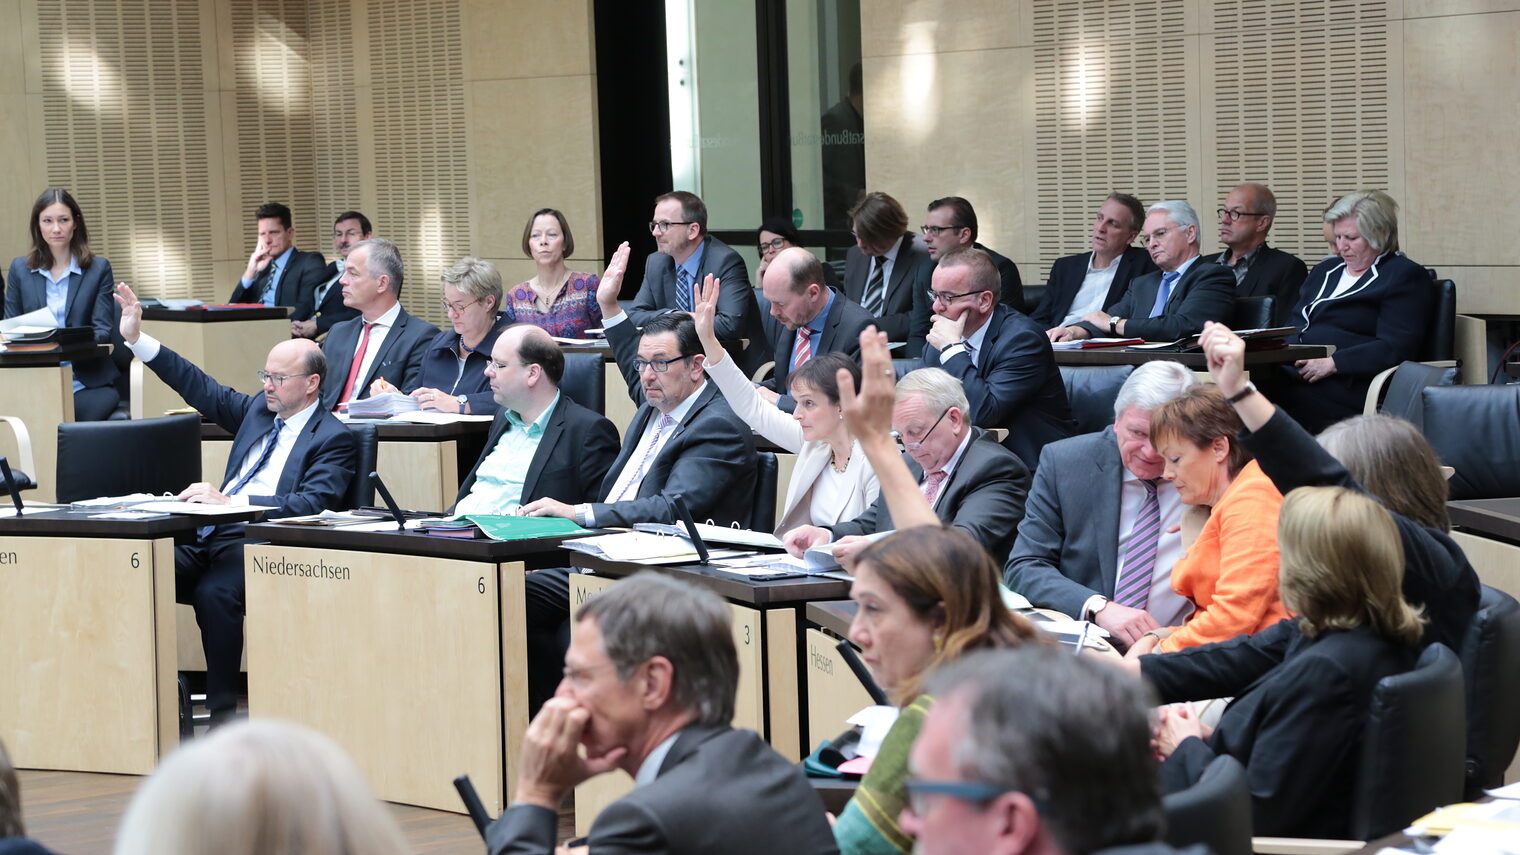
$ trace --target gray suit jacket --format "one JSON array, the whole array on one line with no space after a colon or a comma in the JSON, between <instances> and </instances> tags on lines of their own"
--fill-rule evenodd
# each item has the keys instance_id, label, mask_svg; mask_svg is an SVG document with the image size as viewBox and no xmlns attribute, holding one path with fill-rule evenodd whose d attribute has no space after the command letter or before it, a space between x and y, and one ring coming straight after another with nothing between
<instances>
[{"instance_id":1,"label":"gray suit jacket","mask_svg":"<svg viewBox=\"0 0 1520 855\"><path fill-rule=\"evenodd\" d=\"M1016 455L1000 445L981 428L972 427L972 440L950 477L941 488L941 497L935 510L942 521L964 530L978 540L998 562L1008 555L1023 511L1031 480L1030 472ZM835 540L845 536L871 534L894 529L885 498L880 497L872 506L855 519L831 527ZM922 481L923 469L906 453L903 458L916 479Z\"/></svg>"},{"instance_id":2,"label":"gray suit jacket","mask_svg":"<svg viewBox=\"0 0 1520 855\"><path fill-rule=\"evenodd\" d=\"M1124 335L1156 342L1172 341L1200 333L1206 320L1228 323L1231 319L1236 288L1233 272L1201 257L1192 263L1182 277L1173 285L1161 316L1149 317L1160 287L1162 271L1157 270L1133 280L1129 289L1119 301L1105 310L1110 315L1126 319ZM1082 326L1098 337L1110 336L1110 332L1083 321Z\"/></svg>"},{"instance_id":3,"label":"gray suit jacket","mask_svg":"<svg viewBox=\"0 0 1520 855\"><path fill-rule=\"evenodd\" d=\"M828 855L839 852L817 797L797 766L787 762L751 731L693 724L682 730L663 762L655 780L636 789L604 809L590 828L589 847L597 855L632 853L678 853L685 855L766 855L779 852L789 855ZM487 851L493 855L548 855L555 849L557 813L537 805L513 805L486 830Z\"/></svg>"},{"instance_id":4,"label":"gray suit jacket","mask_svg":"<svg viewBox=\"0 0 1520 855\"><path fill-rule=\"evenodd\" d=\"M403 307L394 325L383 340L366 376L356 379L354 395L359 398L368 397L370 386L376 378L383 378L405 393L415 387L429 343L440 332L433 325L406 312ZM363 328L363 319L361 315L333 325L321 347L328 360L328 376L322 379L321 406L329 412L336 406L346 380Z\"/></svg>"},{"instance_id":5,"label":"gray suit jacket","mask_svg":"<svg viewBox=\"0 0 1520 855\"><path fill-rule=\"evenodd\" d=\"M770 358L769 343L766 339L754 293L742 257L724 242L708 235L703 240L706 248L696 276L698 285L708 273L717 276L721 282L719 302L714 321L715 332L721 341L748 339L749 345L740 361L748 373ZM644 280L628 312L631 320L640 327L652 316L675 310L678 305L676 293L678 284L674 259L656 251L646 259Z\"/></svg>"}]
</instances>

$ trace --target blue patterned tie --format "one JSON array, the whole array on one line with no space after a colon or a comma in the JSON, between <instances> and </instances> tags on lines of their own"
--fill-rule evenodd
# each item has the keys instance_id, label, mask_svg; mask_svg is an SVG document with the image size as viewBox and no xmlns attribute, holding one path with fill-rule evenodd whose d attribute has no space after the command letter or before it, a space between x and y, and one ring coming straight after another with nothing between
<instances>
[{"instance_id":1,"label":"blue patterned tie","mask_svg":"<svg viewBox=\"0 0 1520 855\"><path fill-rule=\"evenodd\" d=\"M224 490L225 495L234 495L248 484L268 463L276 446L279 434L284 424L282 419L276 418L259 455L255 463L237 482L230 490Z\"/></svg>"},{"instance_id":2,"label":"blue patterned tie","mask_svg":"<svg viewBox=\"0 0 1520 855\"><path fill-rule=\"evenodd\" d=\"M273 307L275 303L279 272L278 264L275 261L271 260L268 270L268 276L266 277L265 286L260 301L269 307Z\"/></svg>"},{"instance_id":3,"label":"blue patterned tie","mask_svg":"<svg viewBox=\"0 0 1520 855\"><path fill-rule=\"evenodd\" d=\"M676 298L676 304L679 311L691 313L693 307L692 296L692 281L690 275L684 267L678 267L676 272L678 284Z\"/></svg>"},{"instance_id":4,"label":"blue patterned tie","mask_svg":"<svg viewBox=\"0 0 1520 855\"><path fill-rule=\"evenodd\" d=\"M1176 272L1172 272L1163 274L1154 305L1148 317L1158 317L1163 314L1171 292L1172 287L1181 274Z\"/></svg>"}]
</instances>

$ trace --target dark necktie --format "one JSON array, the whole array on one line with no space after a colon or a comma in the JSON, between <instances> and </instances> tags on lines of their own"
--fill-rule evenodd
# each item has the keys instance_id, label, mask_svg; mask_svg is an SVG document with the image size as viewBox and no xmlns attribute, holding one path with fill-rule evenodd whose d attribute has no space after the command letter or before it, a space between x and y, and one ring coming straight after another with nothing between
<instances>
[{"instance_id":1,"label":"dark necktie","mask_svg":"<svg viewBox=\"0 0 1520 855\"><path fill-rule=\"evenodd\" d=\"M269 307L275 305L277 282L279 270L277 262L272 259L266 270L265 285L259 300Z\"/></svg>"},{"instance_id":2,"label":"dark necktie","mask_svg":"<svg viewBox=\"0 0 1520 855\"><path fill-rule=\"evenodd\" d=\"M279 434L284 424L283 419L276 418L254 465L245 472L230 489L223 491L225 495L233 495L237 493L247 485L268 463L276 446Z\"/></svg>"},{"instance_id":3,"label":"dark necktie","mask_svg":"<svg viewBox=\"0 0 1520 855\"><path fill-rule=\"evenodd\" d=\"M677 267L677 284L676 304L679 311L691 313L693 307L692 294L692 280L685 267Z\"/></svg>"},{"instance_id":4,"label":"dark necktie","mask_svg":"<svg viewBox=\"0 0 1520 855\"><path fill-rule=\"evenodd\" d=\"M869 314L879 317L884 309L885 290L884 273L885 258L878 256L872 258L872 272L862 298L862 306Z\"/></svg>"},{"instance_id":5,"label":"dark necktie","mask_svg":"<svg viewBox=\"0 0 1520 855\"><path fill-rule=\"evenodd\" d=\"M1158 551L1161 522L1156 479L1141 479L1139 483L1147 491L1129 535L1124 540L1120 574L1116 582L1113 600L1121 605L1142 610L1146 608Z\"/></svg>"}]
</instances>

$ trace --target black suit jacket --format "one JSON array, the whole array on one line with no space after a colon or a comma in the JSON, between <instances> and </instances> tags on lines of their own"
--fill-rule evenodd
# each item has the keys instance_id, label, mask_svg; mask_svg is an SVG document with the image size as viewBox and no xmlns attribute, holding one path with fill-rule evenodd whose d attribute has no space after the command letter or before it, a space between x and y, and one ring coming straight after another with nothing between
<instances>
[{"instance_id":1,"label":"black suit jacket","mask_svg":"<svg viewBox=\"0 0 1520 855\"><path fill-rule=\"evenodd\" d=\"M926 295L931 286L934 261L912 234L904 234L900 242L889 280L886 284L884 307L878 321L879 330L887 333L890 341L907 341L909 357L918 357L929 328L929 321L932 311ZM847 250L844 283L845 294L857 304L861 304L871 271L873 259L855 246Z\"/></svg>"},{"instance_id":2,"label":"black suit jacket","mask_svg":"<svg viewBox=\"0 0 1520 855\"><path fill-rule=\"evenodd\" d=\"M751 731L691 724L681 731L662 763L656 778L606 807L590 826L589 847L598 855L685 853L689 855L770 855L781 851L790 855L832 855L839 851L816 796L798 767L786 761ZM511 807L486 830L487 851L493 855L551 855L557 838L557 812L540 806L520 804Z\"/></svg>"},{"instance_id":3,"label":"black suit jacket","mask_svg":"<svg viewBox=\"0 0 1520 855\"><path fill-rule=\"evenodd\" d=\"M275 297L275 305L294 307L300 306L303 300L310 303L315 287L324 281L326 262L321 253L294 249L287 261L286 269L280 278ZM239 303L259 302L267 279L273 268L272 262L245 288L239 280L228 302Z\"/></svg>"},{"instance_id":4,"label":"black suit jacket","mask_svg":"<svg viewBox=\"0 0 1520 855\"><path fill-rule=\"evenodd\" d=\"M974 243L973 247L986 253L999 273L1001 284L1001 292L1000 299L1003 304L1020 312L1027 312L1020 274L1016 265L1012 260L978 243Z\"/></svg>"},{"instance_id":5,"label":"black suit jacket","mask_svg":"<svg viewBox=\"0 0 1520 855\"><path fill-rule=\"evenodd\" d=\"M1005 559L1013 542L1031 482L1031 474L1016 455L999 445L982 429L973 427L971 441L950 477L941 487L941 496L936 505L936 513L943 522L964 530L978 540L999 563ZM894 529L885 497L879 497L875 503L857 518L830 527L835 540L852 535L872 534ZM916 480L922 483L923 469L906 453L904 459Z\"/></svg>"},{"instance_id":6,"label":"black suit jacket","mask_svg":"<svg viewBox=\"0 0 1520 855\"><path fill-rule=\"evenodd\" d=\"M1303 261L1294 255L1263 244L1257 251L1244 278L1236 287L1236 297L1274 297L1274 305L1272 322L1274 326L1288 325L1294 306L1298 304L1299 292L1307 276L1307 268ZM1208 257L1204 260L1229 268L1225 260L1228 254L1228 250Z\"/></svg>"},{"instance_id":7,"label":"black suit jacket","mask_svg":"<svg viewBox=\"0 0 1520 855\"><path fill-rule=\"evenodd\" d=\"M0 855L56 855L53 851L28 838L20 837L0 838Z\"/></svg>"},{"instance_id":8,"label":"black suit jacket","mask_svg":"<svg viewBox=\"0 0 1520 855\"><path fill-rule=\"evenodd\" d=\"M1162 271L1158 270L1133 280L1127 293L1115 304L1104 309L1108 314L1125 319L1124 335L1157 342L1172 341L1201 332L1205 321L1212 320L1226 323L1231 319L1235 289L1234 276L1230 271L1198 257L1173 285L1161 316L1149 317L1161 284ZM1110 336L1108 331L1083 321L1082 326L1098 337Z\"/></svg>"},{"instance_id":9,"label":"black suit jacket","mask_svg":"<svg viewBox=\"0 0 1520 855\"><path fill-rule=\"evenodd\" d=\"M714 321L715 332L721 341L746 339L750 342L741 361L747 371L753 371L769 357L759 311L743 259L723 241L708 235L703 238L705 250L697 271L696 284L700 285L708 273L717 276L721 283L719 302ZM678 285L675 260L670 256L655 251L646 259L644 279L628 313L635 325L642 326L652 316L676 310Z\"/></svg>"},{"instance_id":10,"label":"black suit jacket","mask_svg":"<svg viewBox=\"0 0 1520 855\"><path fill-rule=\"evenodd\" d=\"M65 327L93 327L97 343L110 343L119 315L119 309L114 299L115 282L109 261L105 257L96 256L82 274L70 274L65 313ZM47 277L41 272L28 269L25 257L17 257L11 264L9 274L10 288L5 294L4 317L10 318L46 307ZM113 361L108 356L75 361L73 365L74 377L90 389L112 385L120 373Z\"/></svg>"},{"instance_id":11,"label":"black suit jacket","mask_svg":"<svg viewBox=\"0 0 1520 855\"><path fill-rule=\"evenodd\" d=\"M735 521L747 526L755 499L754 488L758 462L751 428L736 416L713 382L707 381L694 393L696 401L647 468L635 498L606 503L625 465L639 465L631 459L647 426L661 413L645 401L634 366L639 335L627 321L606 328L606 335L630 389L630 395L640 406L627 430L621 452L607 472L599 494L605 501L592 505L596 526L627 526L639 522L675 522L667 496L680 493L694 518L726 525Z\"/></svg>"},{"instance_id":12,"label":"black suit jacket","mask_svg":"<svg viewBox=\"0 0 1520 855\"><path fill-rule=\"evenodd\" d=\"M970 404L973 423L982 428L1006 428L1009 432L1003 444L1031 468L1038 463L1040 453L1046 444L1073 435L1076 427L1053 351L1043 329L1026 316L999 303L986 323L986 332L976 365L964 349L942 364L939 351L926 344L922 357L925 366L942 368L960 380Z\"/></svg>"},{"instance_id":13,"label":"black suit jacket","mask_svg":"<svg viewBox=\"0 0 1520 855\"><path fill-rule=\"evenodd\" d=\"M809 345L813 356L834 352L842 352L859 362L859 335L865 329L876 324L878 320L841 293L836 292L824 323L822 333ZM790 372L789 364L796 341L796 332L776 323L772 344L774 359L774 374L764 383L767 387L783 393L776 405L785 412L794 412L795 402L787 391L787 379Z\"/></svg>"},{"instance_id":14,"label":"black suit jacket","mask_svg":"<svg viewBox=\"0 0 1520 855\"><path fill-rule=\"evenodd\" d=\"M1044 293L1038 306L1030 315L1046 329L1059 325L1070 311L1073 302L1086 276L1086 271L1092 255L1091 251L1058 258L1051 266ZM1157 269L1145 248L1130 246L1116 260L1117 267L1106 298L1102 302L1103 307L1113 305L1123 297L1134 279Z\"/></svg>"},{"instance_id":15,"label":"black suit jacket","mask_svg":"<svg viewBox=\"0 0 1520 855\"><path fill-rule=\"evenodd\" d=\"M403 308L372 361L367 375L356 380L353 394L358 398L368 397L370 384L377 378L383 378L402 391L407 392L416 387L425 353L430 342L440 332L433 325L406 312ZM328 364L328 376L323 379L321 398L323 408L330 412L336 407L356 351L363 327L363 317L356 317L334 325L322 345Z\"/></svg>"},{"instance_id":16,"label":"black suit jacket","mask_svg":"<svg viewBox=\"0 0 1520 855\"><path fill-rule=\"evenodd\" d=\"M612 462L618 453L619 445L616 429L608 419L578 404L562 394L549 419L524 479L521 500L523 504L545 497L572 504L595 501ZM496 417L481 454L463 482L456 498L456 504L471 492L478 470L512 426L503 409Z\"/></svg>"},{"instance_id":17,"label":"black suit jacket","mask_svg":"<svg viewBox=\"0 0 1520 855\"><path fill-rule=\"evenodd\" d=\"M339 280L342 274L338 267L339 263L335 260L327 265L313 287L300 298L291 314L291 320L311 320L314 316L317 326L317 337L326 334L335 323L359 316L360 312L345 305L342 296L342 287ZM326 290L318 297L317 292L325 286Z\"/></svg>"},{"instance_id":18,"label":"black suit jacket","mask_svg":"<svg viewBox=\"0 0 1520 855\"><path fill-rule=\"evenodd\" d=\"M355 472L357 443L351 431L327 411L320 408L320 403L293 447L278 481L274 496L248 496L250 504L278 506L270 517L298 516L344 507L349 486ZM237 474L249 452L266 440L276 415L267 408L263 395L246 395L221 384L165 346L147 366L207 419L235 434L223 481L223 487Z\"/></svg>"}]
</instances>

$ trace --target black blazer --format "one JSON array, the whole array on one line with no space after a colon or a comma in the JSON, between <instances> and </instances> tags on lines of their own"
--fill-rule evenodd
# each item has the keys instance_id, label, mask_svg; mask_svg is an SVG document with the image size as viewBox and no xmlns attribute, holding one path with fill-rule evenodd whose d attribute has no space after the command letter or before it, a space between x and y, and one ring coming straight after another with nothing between
<instances>
[{"instance_id":1,"label":"black blazer","mask_svg":"<svg viewBox=\"0 0 1520 855\"><path fill-rule=\"evenodd\" d=\"M987 328L976 366L964 350L942 364L939 351L926 344L921 358L925 367L940 367L960 380L970 404L972 422L982 428L1006 428L1009 432L1003 444L1032 470L1045 444L1072 436L1076 428L1063 383L1044 329L1021 313L999 304L986 322Z\"/></svg>"},{"instance_id":2,"label":"black blazer","mask_svg":"<svg viewBox=\"0 0 1520 855\"><path fill-rule=\"evenodd\" d=\"M114 299L115 282L109 260L97 255L81 274L70 274L65 313L65 327L93 327L97 343L109 343L116 328L120 310ZM5 293L4 317L10 318L46 307L47 277L41 272L28 269L25 257L17 257L11 264L9 273L10 287ZM109 356L74 361L73 376L88 388L110 386L121 374Z\"/></svg>"},{"instance_id":3,"label":"black blazer","mask_svg":"<svg viewBox=\"0 0 1520 855\"><path fill-rule=\"evenodd\" d=\"M460 336L451 327L438 332L424 350L420 371L413 388L435 388L454 396L466 394L472 415L496 415L499 407L490 389L489 379L484 373L497 338L514 321L501 314L476 349L467 355L462 373L458 368L457 349Z\"/></svg>"},{"instance_id":4,"label":"black blazer","mask_svg":"<svg viewBox=\"0 0 1520 855\"><path fill-rule=\"evenodd\" d=\"M368 397L370 384L377 378L383 378L402 391L408 392L417 386L423 358L429 344L439 331L431 324L406 312L403 307L394 325L388 332L371 364L367 375L356 380L353 394L358 398ZM356 317L334 325L322 345L328 364L328 376L322 379L321 401L323 408L329 412L336 408L364 327L362 317Z\"/></svg>"},{"instance_id":5,"label":"black blazer","mask_svg":"<svg viewBox=\"0 0 1520 855\"><path fill-rule=\"evenodd\" d=\"M708 234L703 239L705 250L697 272L696 284L700 285L708 273L717 276L721 283L718 308L714 320L715 333L721 341L747 339L750 343L741 362L747 371L753 371L769 357L759 311L743 259L730 246ZM656 315L675 310L678 305L676 294L678 284L674 258L655 251L646 258L644 279L627 315L639 327Z\"/></svg>"},{"instance_id":6,"label":"black blazer","mask_svg":"<svg viewBox=\"0 0 1520 855\"><path fill-rule=\"evenodd\" d=\"M734 855L769 855L780 851L793 855L837 855L838 847L816 796L798 767L781 757L752 731L692 724L682 730L661 764L656 778L607 806L593 821L589 835L590 850L599 853L730 853ZM487 851L493 855L551 855L557 838L557 813L540 805L515 804L486 829Z\"/></svg>"},{"instance_id":7,"label":"black blazer","mask_svg":"<svg viewBox=\"0 0 1520 855\"><path fill-rule=\"evenodd\" d=\"M813 356L834 352L842 352L859 362L859 335L865 329L876 324L878 320L841 293L835 292L822 332L810 346ZM794 412L795 402L786 390L790 359L796 342L796 332L776 323L772 345L774 360L774 374L764 384L769 388L783 393L776 405L785 412Z\"/></svg>"},{"instance_id":8,"label":"black blazer","mask_svg":"<svg viewBox=\"0 0 1520 855\"><path fill-rule=\"evenodd\" d=\"M886 288L883 312L879 317L878 326L894 342L907 341L909 357L918 357L928 331L932 310L926 295L931 286L934 261L912 234L903 234ZM857 305L861 304L872 266L872 257L865 255L857 246L847 250L844 283L845 294Z\"/></svg>"},{"instance_id":9,"label":"black blazer","mask_svg":"<svg viewBox=\"0 0 1520 855\"><path fill-rule=\"evenodd\" d=\"M616 429L608 419L578 404L563 394L550 416L524 479L521 500L523 504L545 497L572 504L592 502L597 499L603 482L619 448ZM503 409L495 419L481 454L463 482L455 500L456 504L468 495L474 485L479 467L490 455L500 440L512 427Z\"/></svg>"},{"instance_id":10,"label":"black blazer","mask_svg":"<svg viewBox=\"0 0 1520 855\"><path fill-rule=\"evenodd\" d=\"M1325 259L1310 272L1290 320L1300 330L1296 343L1337 345L1333 357L1339 374L1369 376L1415 357L1428 329L1439 295L1425 268L1399 253L1385 253L1341 296L1331 296L1346 265L1342 258Z\"/></svg>"},{"instance_id":11,"label":"black blazer","mask_svg":"<svg viewBox=\"0 0 1520 855\"><path fill-rule=\"evenodd\" d=\"M270 517L296 516L345 507L347 493L356 468L357 444L352 431L319 405L291 451L273 496L248 496L250 504L278 506ZM235 434L224 475L223 485L237 474L250 450L266 439L276 417L268 408L263 395L247 395L222 385L170 349L162 346L159 355L146 365L206 418Z\"/></svg>"},{"instance_id":12,"label":"black blazer","mask_svg":"<svg viewBox=\"0 0 1520 855\"><path fill-rule=\"evenodd\" d=\"M1236 287L1236 297L1256 297L1273 296L1274 304L1272 322L1274 326L1292 325L1288 322L1299 297L1299 291L1307 277L1307 268L1304 262L1296 256L1263 244L1257 251L1244 278ZM1204 260L1227 267L1225 260L1228 254L1228 250L1208 257Z\"/></svg>"},{"instance_id":13,"label":"black blazer","mask_svg":"<svg viewBox=\"0 0 1520 855\"><path fill-rule=\"evenodd\" d=\"M694 394L697 399L680 424L676 426L657 457L648 465L635 498L605 503L625 465L639 465L630 459L648 425L660 412L646 402L633 367L639 336L629 321L606 328L606 335L630 389L630 395L640 406L626 432L621 452L608 470L599 493L604 502L593 505L594 520L599 527L625 526L640 522L675 522L666 496L681 493L694 518L726 525L735 521L747 526L755 499L754 488L758 463L751 428L736 416L713 382L707 381Z\"/></svg>"},{"instance_id":14,"label":"black blazer","mask_svg":"<svg viewBox=\"0 0 1520 855\"><path fill-rule=\"evenodd\" d=\"M1030 316L1047 329L1057 326L1064 320L1085 278L1092 252L1085 252L1058 258L1051 266L1044 293L1039 304ZM1103 307L1113 305L1123 297L1134 279L1157 269L1148 252L1143 247L1129 246L1116 261L1117 267L1106 298L1102 302Z\"/></svg>"},{"instance_id":15,"label":"black blazer","mask_svg":"<svg viewBox=\"0 0 1520 855\"><path fill-rule=\"evenodd\" d=\"M326 334L336 322L359 316L361 312L345 305L342 298L341 273L338 268L338 261L334 260L326 266L314 286L299 299L291 314L291 320L309 320L315 317L318 337ZM327 288L318 303L317 293L325 284Z\"/></svg>"},{"instance_id":16,"label":"black blazer","mask_svg":"<svg viewBox=\"0 0 1520 855\"><path fill-rule=\"evenodd\" d=\"M1001 284L1001 292L1000 299L1003 304L1020 312L1027 312L1022 287L1021 276L1015 263L1010 259L978 243L973 243L973 247L986 253L999 273Z\"/></svg>"},{"instance_id":17,"label":"black blazer","mask_svg":"<svg viewBox=\"0 0 1520 855\"><path fill-rule=\"evenodd\" d=\"M287 263L287 268L280 278L275 297L275 305L297 307L304 301L310 303L315 287L325 281L324 274L326 263L321 253L293 249ZM273 268L272 261L246 288L238 281L228 301L238 303L259 302L267 279Z\"/></svg>"},{"instance_id":18,"label":"black blazer","mask_svg":"<svg viewBox=\"0 0 1520 855\"><path fill-rule=\"evenodd\" d=\"M1198 257L1173 286L1161 316L1148 317L1161 287L1162 271L1156 270L1132 281L1129 290L1117 303L1106 308L1107 314L1125 319L1124 335L1157 342L1172 341L1201 332L1205 321L1212 320L1227 323L1231 318L1235 289L1234 275L1229 271ZM1109 331L1083 321L1081 325L1096 336L1110 336Z\"/></svg>"}]
</instances>

